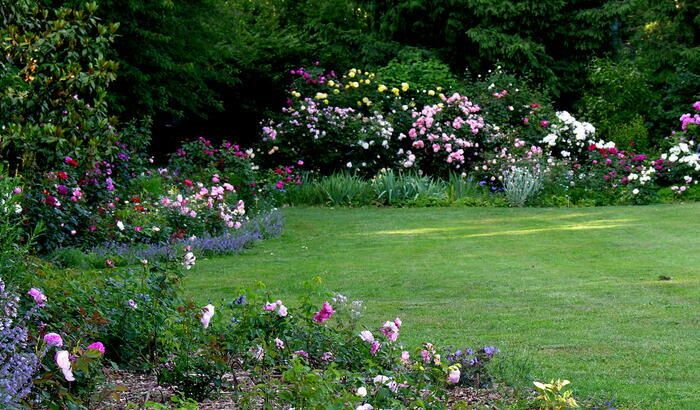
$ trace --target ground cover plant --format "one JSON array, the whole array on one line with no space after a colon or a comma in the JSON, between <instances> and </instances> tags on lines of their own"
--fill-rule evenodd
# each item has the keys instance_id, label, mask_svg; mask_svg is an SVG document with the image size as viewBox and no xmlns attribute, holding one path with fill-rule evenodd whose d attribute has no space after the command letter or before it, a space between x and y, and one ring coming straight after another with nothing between
<instances>
[{"instance_id":1,"label":"ground cover plant","mask_svg":"<svg viewBox=\"0 0 700 410\"><path fill-rule=\"evenodd\" d=\"M696 219L697 204L563 209L425 209L286 209L286 230L282 237L265 243L241 256L200 261L198 274L186 278L186 291L202 303L233 295L237 286L263 281L283 300L298 300L304 293L301 283L319 274L329 288L340 289L354 298L367 301L366 318L380 322L388 311L398 309L407 331L405 340L420 343L426 334L438 335L446 346L493 344L505 354L513 353L534 364L531 375L540 380L563 378L573 381L577 400L594 395L635 408L692 408L698 400L696 367L697 329L694 323L698 292Z\"/></svg>"}]
</instances>

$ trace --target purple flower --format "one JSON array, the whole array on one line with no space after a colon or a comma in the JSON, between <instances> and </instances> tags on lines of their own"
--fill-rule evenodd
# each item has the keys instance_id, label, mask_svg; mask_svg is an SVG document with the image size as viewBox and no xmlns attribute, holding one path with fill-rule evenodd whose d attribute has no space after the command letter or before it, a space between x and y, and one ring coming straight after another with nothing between
<instances>
[{"instance_id":1,"label":"purple flower","mask_svg":"<svg viewBox=\"0 0 700 410\"><path fill-rule=\"evenodd\" d=\"M60 335L56 333L47 333L44 337L43 339L46 344L51 347L62 347L63 343L62 339Z\"/></svg>"},{"instance_id":2,"label":"purple flower","mask_svg":"<svg viewBox=\"0 0 700 410\"><path fill-rule=\"evenodd\" d=\"M31 296L39 307L44 307L47 299L45 295L44 295L42 291L36 288L31 288L28 293L29 296Z\"/></svg>"},{"instance_id":3,"label":"purple flower","mask_svg":"<svg viewBox=\"0 0 700 410\"><path fill-rule=\"evenodd\" d=\"M488 357L492 357L496 354L500 352L501 351L497 348L492 346L486 346L488 347L484 347L483 351Z\"/></svg>"},{"instance_id":4,"label":"purple flower","mask_svg":"<svg viewBox=\"0 0 700 410\"><path fill-rule=\"evenodd\" d=\"M65 185L58 185L56 186L57 192L61 195L68 195L70 191L69 190Z\"/></svg>"}]
</instances>

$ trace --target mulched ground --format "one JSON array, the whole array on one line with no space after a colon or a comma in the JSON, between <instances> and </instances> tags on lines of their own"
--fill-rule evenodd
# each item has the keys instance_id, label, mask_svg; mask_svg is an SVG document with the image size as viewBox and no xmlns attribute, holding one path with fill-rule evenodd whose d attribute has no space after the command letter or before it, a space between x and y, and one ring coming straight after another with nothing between
<instances>
[{"instance_id":1,"label":"mulched ground","mask_svg":"<svg viewBox=\"0 0 700 410\"><path fill-rule=\"evenodd\" d=\"M106 382L104 386L105 396L96 410L144 409L144 403L148 401L160 403L169 403L171 397L175 394L175 390L171 387L160 386L154 374L140 374L122 370L105 369ZM481 409L496 409L495 403L499 402L503 399L503 395L497 391L485 389L477 389L470 387L460 387L449 390L448 404L450 408L458 402L472 406L477 406ZM198 408L202 410L233 410L242 408L237 403L233 393L224 391L217 394L214 399L209 399L200 403ZM238 383L245 385L248 380L245 375L237 375ZM231 374L227 378L232 379Z\"/></svg>"}]
</instances>

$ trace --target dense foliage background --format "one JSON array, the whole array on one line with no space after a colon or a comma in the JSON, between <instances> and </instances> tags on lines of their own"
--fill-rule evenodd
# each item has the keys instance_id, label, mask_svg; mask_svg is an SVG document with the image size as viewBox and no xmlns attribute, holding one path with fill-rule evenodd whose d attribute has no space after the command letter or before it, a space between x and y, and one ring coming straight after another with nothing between
<instances>
[{"instance_id":1,"label":"dense foliage background","mask_svg":"<svg viewBox=\"0 0 700 410\"><path fill-rule=\"evenodd\" d=\"M679 0L555 0L533 1L493 0L304 0L292 2L284 0L158 0L146 2L134 0L99 0L97 15L107 22L120 22L113 58L119 63L119 76L114 85L113 105L124 118L153 116L156 147L174 148L176 138L196 134L231 136L244 143L255 140L259 122L266 111L277 108L285 98L283 92L289 79L283 74L292 68L319 60L326 67L340 72L353 66L376 70L394 59L433 59L447 64L459 80L471 80L500 63L505 69L532 79L540 88L548 90L562 108L579 110L579 116L596 123L611 140L625 141L633 134L652 146L675 127L676 113L697 96L700 79L700 22L698 2ZM52 5L78 6L82 0L46 0Z\"/></svg>"}]
</instances>

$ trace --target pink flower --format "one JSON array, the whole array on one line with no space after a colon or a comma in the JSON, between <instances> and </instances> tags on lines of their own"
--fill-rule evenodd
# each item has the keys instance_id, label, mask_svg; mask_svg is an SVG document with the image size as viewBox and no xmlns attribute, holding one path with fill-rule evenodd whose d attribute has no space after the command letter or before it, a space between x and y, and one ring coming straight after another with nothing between
<instances>
[{"instance_id":1,"label":"pink flower","mask_svg":"<svg viewBox=\"0 0 700 410\"><path fill-rule=\"evenodd\" d=\"M21 187L15 187L12 192L14 193L12 194L18 195L22 193L23 192Z\"/></svg>"},{"instance_id":2,"label":"pink flower","mask_svg":"<svg viewBox=\"0 0 700 410\"><path fill-rule=\"evenodd\" d=\"M523 124L528 125L529 123L529 119L530 118L526 117L524 118L523 119Z\"/></svg>"},{"instance_id":3,"label":"pink flower","mask_svg":"<svg viewBox=\"0 0 700 410\"><path fill-rule=\"evenodd\" d=\"M700 101L696 101L693 105L694 110L699 111L700 111Z\"/></svg>"},{"instance_id":4,"label":"pink flower","mask_svg":"<svg viewBox=\"0 0 700 410\"><path fill-rule=\"evenodd\" d=\"M202 308L202 315L200 320L202 324L205 329L208 328L210 321L214 315L215 313L215 307L211 304L209 304Z\"/></svg>"},{"instance_id":5,"label":"pink flower","mask_svg":"<svg viewBox=\"0 0 700 410\"><path fill-rule=\"evenodd\" d=\"M408 364L410 360L410 353L407 351L402 351L401 356L401 362L405 364Z\"/></svg>"},{"instance_id":6,"label":"pink flower","mask_svg":"<svg viewBox=\"0 0 700 410\"><path fill-rule=\"evenodd\" d=\"M400 318L398 317L396 317L394 321L394 325L395 324L397 328L400 328L402 324L402 322Z\"/></svg>"},{"instance_id":7,"label":"pink flower","mask_svg":"<svg viewBox=\"0 0 700 410\"><path fill-rule=\"evenodd\" d=\"M545 127L549 126L550 122L546 120L541 120L540 123L541 126L544 127Z\"/></svg>"},{"instance_id":8,"label":"pink flower","mask_svg":"<svg viewBox=\"0 0 700 410\"><path fill-rule=\"evenodd\" d=\"M212 177L212 182L214 183L218 183L220 182L220 178L218 174L214 174Z\"/></svg>"},{"instance_id":9,"label":"pink flower","mask_svg":"<svg viewBox=\"0 0 700 410\"><path fill-rule=\"evenodd\" d=\"M322 309L315 314L313 318L314 321L318 323L323 323L331 318L335 312L331 305L330 305L327 301L323 303Z\"/></svg>"},{"instance_id":10,"label":"pink flower","mask_svg":"<svg viewBox=\"0 0 700 410\"><path fill-rule=\"evenodd\" d=\"M62 339L60 335L56 333L47 333L44 337L43 339L45 343L49 346L54 347L62 347L63 343Z\"/></svg>"},{"instance_id":11,"label":"pink flower","mask_svg":"<svg viewBox=\"0 0 700 410\"><path fill-rule=\"evenodd\" d=\"M288 313L286 306L280 304L278 311L278 315L281 317L286 317Z\"/></svg>"},{"instance_id":12,"label":"pink flower","mask_svg":"<svg viewBox=\"0 0 700 410\"><path fill-rule=\"evenodd\" d=\"M360 332L359 336L363 342L371 343L375 341L373 334L368 330L365 330Z\"/></svg>"},{"instance_id":13,"label":"pink flower","mask_svg":"<svg viewBox=\"0 0 700 410\"><path fill-rule=\"evenodd\" d=\"M141 233L143 228L140 226L136 226L134 229L135 231L140 233L140 231Z\"/></svg>"},{"instance_id":14,"label":"pink flower","mask_svg":"<svg viewBox=\"0 0 700 410\"><path fill-rule=\"evenodd\" d=\"M100 352L101 354L105 354L105 347L103 343L98 341L96 342L94 342L88 346L87 345L87 350L96 350Z\"/></svg>"},{"instance_id":15,"label":"pink flower","mask_svg":"<svg viewBox=\"0 0 700 410\"><path fill-rule=\"evenodd\" d=\"M266 303L263 309L266 311L274 311L277 307L277 302L271 303L267 302L269 303Z\"/></svg>"},{"instance_id":16,"label":"pink flower","mask_svg":"<svg viewBox=\"0 0 700 410\"><path fill-rule=\"evenodd\" d=\"M281 181L277 181L276 185L275 185L277 189L279 189L280 190L284 188L284 182L280 180Z\"/></svg>"},{"instance_id":17,"label":"pink flower","mask_svg":"<svg viewBox=\"0 0 700 410\"><path fill-rule=\"evenodd\" d=\"M36 288L31 288L28 293L28 295L32 297L38 306L41 307L45 306L45 303L47 299L45 295L44 295L42 291Z\"/></svg>"},{"instance_id":18,"label":"pink flower","mask_svg":"<svg viewBox=\"0 0 700 410\"><path fill-rule=\"evenodd\" d=\"M294 355L306 358L307 359L309 358L309 354L303 350L298 350L294 352Z\"/></svg>"},{"instance_id":19,"label":"pink flower","mask_svg":"<svg viewBox=\"0 0 700 410\"><path fill-rule=\"evenodd\" d=\"M393 342L396 341L399 335L399 330L395 323L390 321L387 321L380 329L381 333L388 339Z\"/></svg>"},{"instance_id":20,"label":"pink flower","mask_svg":"<svg viewBox=\"0 0 700 410\"><path fill-rule=\"evenodd\" d=\"M454 368L450 370L449 371L447 378L447 382L450 384L456 384L459 382L461 374L460 370L458 368Z\"/></svg>"},{"instance_id":21,"label":"pink flower","mask_svg":"<svg viewBox=\"0 0 700 410\"><path fill-rule=\"evenodd\" d=\"M284 341L278 338L275 338L274 342L275 342L276 347L281 350L284 349L285 345Z\"/></svg>"},{"instance_id":22,"label":"pink flower","mask_svg":"<svg viewBox=\"0 0 700 410\"><path fill-rule=\"evenodd\" d=\"M298 160L297 163L298 166L302 166L304 165L304 161L302 160Z\"/></svg>"},{"instance_id":23,"label":"pink flower","mask_svg":"<svg viewBox=\"0 0 700 410\"><path fill-rule=\"evenodd\" d=\"M431 358L431 355L429 351L424 349L425 350L421 350L420 355L421 353L422 360L426 363L430 362Z\"/></svg>"},{"instance_id":24,"label":"pink flower","mask_svg":"<svg viewBox=\"0 0 700 410\"><path fill-rule=\"evenodd\" d=\"M374 356L376 355L378 350L380 349L381 345L378 341L374 341L371 346L370 349L370 353Z\"/></svg>"},{"instance_id":25,"label":"pink flower","mask_svg":"<svg viewBox=\"0 0 700 410\"><path fill-rule=\"evenodd\" d=\"M74 376L72 372L69 352L65 350L61 350L55 353L55 361L57 365L61 370L63 374L65 379L70 382L75 380Z\"/></svg>"}]
</instances>

